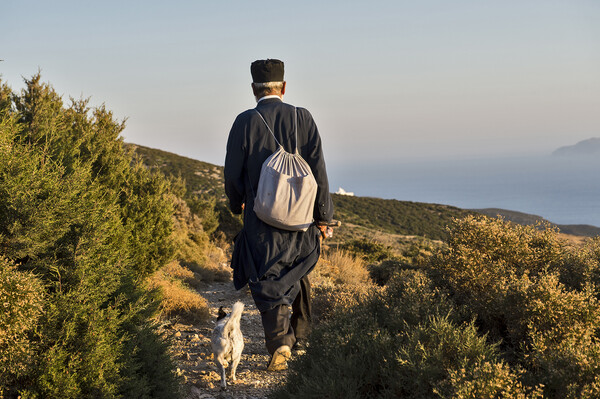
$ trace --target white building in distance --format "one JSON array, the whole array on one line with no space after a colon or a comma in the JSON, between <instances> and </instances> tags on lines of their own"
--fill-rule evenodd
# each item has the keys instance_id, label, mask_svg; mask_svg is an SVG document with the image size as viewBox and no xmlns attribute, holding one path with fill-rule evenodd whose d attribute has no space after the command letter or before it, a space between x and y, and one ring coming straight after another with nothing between
<instances>
[{"instance_id":1,"label":"white building in distance","mask_svg":"<svg viewBox=\"0 0 600 399\"><path fill-rule=\"evenodd\" d=\"M339 187L338 191L335 194L351 196L354 196L354 192L348 192L343 189L344 188Z\"/></svg>"}]
</instances>

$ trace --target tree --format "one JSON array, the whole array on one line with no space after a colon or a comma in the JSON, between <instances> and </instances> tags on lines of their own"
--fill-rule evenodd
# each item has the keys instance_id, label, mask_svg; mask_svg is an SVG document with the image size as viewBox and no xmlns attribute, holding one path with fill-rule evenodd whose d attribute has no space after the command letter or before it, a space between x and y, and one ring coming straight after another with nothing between
<instances>
[{"instance_id":1,"label":"tree","mask_svg":"<svg viewBox=\"0 0 600 399\"><path fill-rule=\"evenodd\" d=\"M0 392L7 396L80 398L85 397L174 397L177 384L167 352L167 343L159 337L151 319L155 303L139 282L170 260L174 252L172 237L173 200L169 183L162 175L150 173L125 150L120 135L124 128L104 106L90 108L88 99L75 100L67 107L51 86L42 82L39 74L26 81L26 89L16 95L0 80L0 258L4 257L3 272L12 277L0 282L5 285L23 273L40 282L33 297L42 298L42 311L27 335L31 355L21 372L0 383ZM5 354L0 344L0 359Z\"/></svg>"}]
</instances>

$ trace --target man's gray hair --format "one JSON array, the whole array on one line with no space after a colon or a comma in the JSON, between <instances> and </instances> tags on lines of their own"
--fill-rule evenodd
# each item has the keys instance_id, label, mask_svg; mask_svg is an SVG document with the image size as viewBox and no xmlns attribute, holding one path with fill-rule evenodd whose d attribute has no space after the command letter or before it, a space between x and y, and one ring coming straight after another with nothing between
<instances>
[{"instance_id":1,"label":"man's gray hair","mask_svg":"<svg viewBox=\"0 0 600 399\"><path fill-rule=\"evenodd\" d=\"M267 95L271 93L281 93L283 86L284 82L270 82L258 83L254 82L253 85L256 90L259 97Z\"/></svg>"}]
</instances>

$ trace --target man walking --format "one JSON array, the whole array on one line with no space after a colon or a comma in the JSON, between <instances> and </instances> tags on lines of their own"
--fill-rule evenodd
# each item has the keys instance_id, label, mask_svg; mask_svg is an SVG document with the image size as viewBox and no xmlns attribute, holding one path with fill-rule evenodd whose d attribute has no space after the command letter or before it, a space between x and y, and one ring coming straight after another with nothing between
<instances>
[{"instance_id":1,"label":"man walking","mask_svg":"<svg viewBox=\"0 0 600 399\"><path fill-rule=\"evenodd\" d=\"M267 350L272 355L267 370L274 371L286 369L292 348L303 349L310 330L311 311L309 273L314 267L320 255L320 237L326 227L318 227L319 222L329 222L334 215L319 133L310 113L306 110L281 102L286 89L283 62L275 59L254 61L251 65L252 89L257 102L257 106L238 115L229 134L225 164L225 188L232 212L236 214L244 213L244 227L236 238L231 264L234 272L234 287L239 290L248 284L257 307L261 313ZM305 231L290 231L270 226L259 219L253 210L255 197L263 162L278 149L278 142L288 152L294 153L295 148L310 167L318 186L314 210L315 223Z\"/></svg>"}]
</instances>

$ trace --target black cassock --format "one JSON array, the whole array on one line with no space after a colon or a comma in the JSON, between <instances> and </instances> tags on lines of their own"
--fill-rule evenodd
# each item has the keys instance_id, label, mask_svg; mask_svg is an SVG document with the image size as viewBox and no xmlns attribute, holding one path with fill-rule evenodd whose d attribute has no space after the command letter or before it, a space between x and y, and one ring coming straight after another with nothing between
<instances>
[{"instance_id":1,"label":"black cassock","mask_svg":"<svg viewBox=\"0 0 600 399\"><path fill-rule=\"evenodd\" d=\"M283 230L270 226L258 219L253 209L262 163L278 148L275 140L255 110L259 111L285 150L294 153L296 146L296 138L294 132L294 106L282 102L279 98L269 98L259 102L256 108L243 112L236 118L229 135L225 165L225 188L232 212L238 214L242 212L242 204L245 204L243 229L236 237L231 266L234 272L234 287L239 290L248 284L258 309L263 312L282 304L291 305L300 288L299 280L314 268L320 253L319 229L313 224L306 232L295 232ZM319 132L309 112L302 108L297 108L297 136L299 153L310 166L318 185L314 216L315 221L329 221L334 215Z\"/></svg>"}]
</instances>

